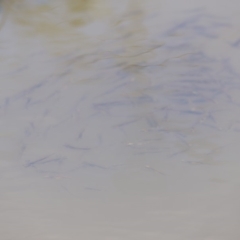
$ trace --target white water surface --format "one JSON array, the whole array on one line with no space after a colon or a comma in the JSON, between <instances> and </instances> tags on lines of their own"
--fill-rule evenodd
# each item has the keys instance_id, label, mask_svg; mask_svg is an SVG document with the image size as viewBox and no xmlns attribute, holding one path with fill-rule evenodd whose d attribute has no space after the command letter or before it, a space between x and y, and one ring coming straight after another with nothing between
<instances>
[{"instance_id":1,"label":"white water surface","mask_svg":"<svg viewBox=\"0 0 240 240\"><path fill-rule=\"evenodd\" d=\"M240 53L240 2L235 0L177 0L151 0L147 1L137 0L40 0L1 0L0 58L0 239L7 240L183 240L239 240L240 160Z\"/></svg>"}]
</instances>

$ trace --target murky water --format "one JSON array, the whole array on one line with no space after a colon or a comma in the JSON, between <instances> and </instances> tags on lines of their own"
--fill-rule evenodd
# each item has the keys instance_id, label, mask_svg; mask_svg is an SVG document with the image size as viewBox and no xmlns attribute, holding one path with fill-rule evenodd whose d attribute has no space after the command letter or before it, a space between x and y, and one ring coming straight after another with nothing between
<instances>
[{"instance_id":1,"label":"murky water","mask_svg":"<svg viewBox=\"0 0 240 240\"><path fill-rule=\"evenodd\" d=\"M239 54L240 48L239 1L189 0L168 1L114 0L1 0L0 43L1 78L0 85L0 189L0 235L3 240L74 240L78 239L119 240L153 240L157 239L172 240L238 240L240 236L239 226L240 172L239 148L240 134L240 85Z\"/></svg>"}]
</instances>

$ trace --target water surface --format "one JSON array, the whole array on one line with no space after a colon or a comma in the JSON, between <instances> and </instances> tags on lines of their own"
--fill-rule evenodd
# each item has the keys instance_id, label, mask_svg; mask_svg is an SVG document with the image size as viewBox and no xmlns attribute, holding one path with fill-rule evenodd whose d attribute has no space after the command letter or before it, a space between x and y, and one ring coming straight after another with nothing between
<instances>
[{"instance_id":1,"label":"water surface","mask_svg":"<svg viewBox=\"0 0 240 240\"><path fill-rule=\"evenodd\" d=\"M0 100L0 152L1 156L0 167L0 213L1 237L5 239L32 240L119 239L213 240L238 240L240 233L238 229L239 215L239 168L240 95L239 60L240 37L239 30L239 3L235 1L196 1L181 0L177 1L103 0L48 0L1 1L0 59L1 63Z\"/></svg>"}]
</instances>

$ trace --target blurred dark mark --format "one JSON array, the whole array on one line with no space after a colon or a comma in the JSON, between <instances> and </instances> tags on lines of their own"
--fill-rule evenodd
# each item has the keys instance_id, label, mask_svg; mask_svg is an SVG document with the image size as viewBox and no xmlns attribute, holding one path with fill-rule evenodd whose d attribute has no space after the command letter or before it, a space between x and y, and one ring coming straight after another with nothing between
<instances>
[{"instance_id":1,"label":"blurred dark mark","mask_svg":"<svg viewBox=\"0 0 240 240\"><path fill-rule=\"evenodd\" d=\"M84 131L83 129L78 135L78 139L82 139Z\"/></svg>"},{"instance_id":2,"label":"blurred dark mark","mask_svg":"<svg viewBox=\"0 0 240 240\"><path fill-rule=\"evenodd\" d=\"M70 68L69 70L68 68L67 70L59 74L58 74L56 79L59 80L64 77L70 74L71 72Z\"/></svg>"},{"instance_id":3,"label":"blurred dark mark","mask_svg":"<svg viewBox=\"0 0 240 240\"><path fill-rule=\"evenodd\" d=\"M101 134L99 134L98 137L98 145L101 145L103 142L103 138Z\"/></svg>"},{"instance_id":4,"label":"blurred dark mark","mask_svg":"<svg viewBox=\"0 0 240 240\"><path fill-rule=\"evenodd\" d=\"M160 125L159 124L155 117L153 116L147 116L146 119L146 121L151 128L156 128Z\"/></svg>"},{"instance_id":5,"label":"blurred dark mark","mask_svg":"<svg viewBox=\"0 0 240 240\"><path fill-rule=\"evenodd\" d=\"M44 164L52 162L56 162L60 163L67 158L57 158L46 160L50 157L48 156L44 158L42 158L37 160L26 164L25 166L28 167L34 167L36 165L40 164Z\"/></svg>"},{"instance_id":6,"label":"blurred dark mark","mask_svg":"<svg viewBox=\"0 0 240 240\"><path fill-rule=\"evenodd\" d=\"M189 147L189 144L186 139L187 137L187 135L184 135L180 132L175 132L174 135L184 146Z\"/></svg>"},{"instance_id":7,"label":"blurred dark mark","mask_svg":"<svg viewBox=\"0 0 240 240\"><path fill-rule=\"evenodd\" d=\"M186 152L190 149L188 148L185 149L177 152L176 152L170 155L169 158L172 158Z\"/></svg>"},{"instance_id":8,"label":"blurred dark mark","mask_svg":"<svg viewBox=\"0 0 240 240\"><path fill-rule=\"evenodd\" d=\"M88 57L92 57L96 58L98 56L97 51L96 53L92 53L84 54L74 57L73 57L69 60L68 61L69 65L71 65L79 61L84 60L86 61L87 56Z\"/></svg>"},{"instance_id":9,"label":"blurred dark mark","mask_svg":"<svg viewBox=\"0 0 240 240\"><path fill-rule=\"evenodd\" d=\"M179 112L183 114L197 115L203 115L203 112L199 111L191 110L180 110Z\"/></svg>"},{"instance_id":10,"label":"blurred dark mark","mask_svg":"<svg viewBox=\"0 0 240 240\"><path fill-rule=\"evenodd\" d=\"M137 97L127 98L130 100L128 101L136 105L137 104L142 105L140 104L154 103L154 102L153 98L147 95L143 95L139 97Z\"/></svg>"},{"instance_id":11,"label":"blurred dark mark","mask_svg":"<svg viewBox=\"0 0 240 240\"><path fill-rule=\"evenodd\" d=\"M45 80L43 81L39 82L41 83L36 84L33 86L25 90L24 90L12 97L14 101L15 100L18 100L19 98L27 96L29 94L34 92L42 87L48 83L49 82Z\"/></svg>"},{"instance_id":12,"label":"blurred dark mark","mask_svg":"<svg viewBox=\"0 0 240 240\"><path fill-rule=\"evenodd\" d=\"M162 47L164 44L160 44L150 49L143 52L138 53L134 55L128 56L115 55L120 58L131 58L143 55L151 52L157 49Z\"/></svg>"},{"instance_id":13,"label":"blurred dark mark","mask_svg":"<svg viewBox=\"0 0 240 240\"><path fill-rule=\"evenodd\" d=\"M26 144L23 144L21 148L21 155L26 149Z\"/></svg>"},{"instance_id":14,"label":"blurred dark mark","mask_svg":"<svg viewBox=\"0 0 240 240\"><path fill-rule=\"evenodd\" d=\"M2 108L3 106L3 112L6 113L7 111L8 106L9 107L10 100L7 96L7 98L5 98L4 102Z\"/></svg>"},{"instance_id":15,"label":"blurred dark mark","mask_svg":"<svg viewBox=\"0 0 240 240\"><path fill-rule=\"evenodd\" d=\"M129 72L135 73L149 66L145 65L146 64L123 64L126 66L122 67L121 71L123 70Z\"/></svg>"},{"instance_id":16,"label":"blurred dark mark","mask_svg":"<svg viewBox=\"0 0 240 240\"><path fill-rule=\"evenodd\" d=\"M240 39L231 44L232 47L239 47L240 45Z\"/></svg>"},{"instance_id":17,"label":"blurred dark mark","mask_svg":"<svg viewBox=\"0 0 240 240\"><path fill-rule=\"evenodd\" d=\"M85 95L83 96L79 99L78 100L76 103L77 104L74 104L73 110L78 112L80 110L78 109L80 105L81 104L86 100L87 96Z\"/></svg>"},{"instance_id":18,"label":"blurred dark mark","mask_svg":"<svg viewBox=\"0 0 240 240\"><path fill-rule=\"evenodd\" d=\"M160 63L154 64L153 64L145 65L147 64L143 65L138 65L136 66L141 66L143 68L151 67L156 66L166 66L165 64L171 61L172 60L184 57L190 55L199 54L196 52L197 53L192 52L194 53L188 53L182 54L178 56L169 58Z\"/></svg>"},{"instance_id":19,"label":"blurred dark mark","mask_svg":"<svg viewBox=\"0 0 240 240\"><path fill-rule=\"evenodd\" d=\"M146 165L145 168L147 168L147 169L159 174L163 175L167 175L165 174L164 173L157 170L148 165Z\"/></svg>"},{"instance_id":20,"label":"blurred dark mark","mask_svg":"<svg viewBox=\"0 0 240 240\"><path fill-rule=\"evenodd\" d=\"M44 164L54 162L58 162L59 164L63 162L62 161L66 159L67 158L54 158L56 159L52 159L44 161L43 161L37 164Z\"/></svg>"},{"instance_id":21,"label":"blurred dark mark","mask_svg":"<svg viewBox=\"0 0 240 240\"><path fill-rule=\"evenodd\" d=\"M166 35L171 35L175 33L177 31L181 29L183 29L187 27L187 26L196 22L201 18L202 18L203 14L198 14L198 15L191 17L190 17L186 20L185 20L178 24L177 25L166 32Z\"/></svg>"},{"instance_id":22,"label":"blurred dark mark","mask_svg":"<svg viewBox=\"0 0 240 240\"><path fill-rule=\"evenodd\" d=\"M59 95L59 93L60 92L56 91L55 92L44 98L45 99L33 101L29 96L26 101L25 106L27 108L31 106L31 107L35 105L43 103L49 100L57 95Z\"/></svg>"},{"instance_id":23,"label":"blurred dark mark","mask_svg":"<svg viewBox=\"0 0 240 240\"><path fill-rule=\"evenodd\" d=\"M24 66L24 67L19 68L14 71L12 71L8 74L6 75L10 76L21 73L22 72L28 69L29 67L28 66Z\"/></svg>"},{"instance_id":24,"label":"blurred dark mark","mask_svg":"<svg viewBox=\"0 0 240 240\"><path fill-rule=\"evenodd\" d=\"M139 151L134 153L134 155L145 155L154 154L158 154L163 152L163 150L155 150L157 151L151 150L148 150L144 151ZM139 150L141 150L140 147Z\"/></svg>"},{"instance_id":25,"label":"blurred dark mark","mask_svg":"<svg viewBox=\"0 0 240 240\"><path fill-rule=\"evenodd\" d=\"M85 147L86 148L82 147L76 147L71 145L65 144L64 147L74 150L82 150L86 151L87 150L91 150L91 148Z\"/></svg>"},{"instance_id":26,"label":"blurred dark mark","mask_svg":"<svg viewBox=\"0 0 240 240\"><path fill-rule=\"evenodd\" d=\"M49 157L53 155L49 155L45 157L32 162L26 164L26 165L24 166L29 167L41 162L41 161L45 161L44 160L49 158Z\"/></svg>"},{"instance_id":27,"label":"blurred dark mark","mask_svg":"<svg viewBox=\"0 0 240 240\"><path fill-rule=\"evenodd\" d=\"M60 126L62 124L68 121L69 119L72 120L72 116L70 115L71 116L67 117L59 122L55 124L45 128L44 130L44 134L47 134L49 130L53 129ZM49 116L48 115L48 113L43 116L45 117Z\"/></svg>"},{"instance_id":28,"label":"blurred dark mark","mask_svg":"<svg viewBox=\"0 0 240 240\"><path fill-rule=\"evenodd\" d=\"M160 137L158 138L145 139L141 142L148 142L146 143L150 142L161 141L164 139ZM154 131L154 130L153 129L153 131Z\"/></svg>"},{"instance_id":29,"label":"blurred dark mark","mask_svg":"<svg viewBox=\"0 0 240 240\"><path fill-rule=\"evenodd\" d=\"M82 167L85 167L83 168L87 167L96 168L105 170L109 170L109 168L99 165L93 163L83 162Z\"/></svg>"},{"instance_id":30,"label":"blurred dark mark","mask_svg":"<svg viewBox=\"0 0 240 240\"><path fill-rule=\"evenodd\" d=\"M180 44L172 45L174 44L170 45L170 44L166 46L166 49L173 51L180 50L185 50L189 49L190 45L186 43L182 43Z\"/></svg>"},{"instance_id":31,"label":"blurred dark mark","mask_svg":"<svg viewBox=\"0 0 240 240\"><path fill-rule=\"evenodd\" d=\"M88 187L83 188L86 190L93 191L102 191L100 189Z\"/></svg>"},{"instance_id":32,"label":"blurred dark mark","mask_svg":"<svg viewBox=\"0 0 240 240\"><path fill-rule=\"evenodd\" d=\"M29 123L29 124L25 129L25 136L30 136L32 133L34 129L35 128L33 123Z\"/></svg>"},{"instance_id":33,"label":"blurred dark mark","mask_svg":"<svg viewBox=\"0 0 240 240\"><path fill-rule=\"evenodd\" d=\"M129 120L131 121L124 122L120 124L115 125L113 126L114 128L119 127L123 127L131 124L139 121L141 119L135 119L133 120Z\"/></svg>"},{"instance_id":34,"label":"blurred dark mark","mask_svg":"<svg viewBox=\"0 0 240 240\"><path fill-rule=\"evenodd\" d=\"M65 191L71 195L75 197L79 197L75 194L74 195L71 191L70 192L68 188L61 184L60 183L61 188Z\"/></svg>"},{"instance_id":35,"label":"blurred dark mark","mask_svg":"<svg viewBox=\"0 0 240 240\"><path fill-rule=\"evenodd\" d=\"M125 82L121 84L119 84L119 85L115 87L110 89L111 90L108 90L99 96L100 97L104 96L105 95L111 94L115 92L129 84L129 82Z\"/></svg>"},{"instance_id":36,"label":"blurred dark mark","mask_svg":"<svg viewBox=\"0 0 240 240\"><path fill-rule=\"evenodd\" d=\"M98 109L102 109L116 107L120 107L129 105L129 102L125 101L112 101L114 102L109 102L101 103L93 104L94 108Z\"/></svg>"},{"instance_id":37,"label":"blurred dark mark","mask_svg":"<svg viewBox=\"0 0 240 240\"><path fill-rule=\"evenodd\" d=\"M178 30L187 30L194 33L204 37L211 38L216 38L217 36L217 34L213 32L221 28L226 27L232 26L230 24L219 22L213 21L214 18L214 20L216 19L211 16L209 16L205 14L198 14L198 15L191 17L177 25L173 28L172 29L167 31L166 34L168 36L174 36ZM205 27L205 24L200 22L200 21L207 20L205 19L211 20L211 22L208 22L208 27Z\"/></svg>"},{"instance_id":38,"label":"blurred dark mark","mask_svg":"<svg viewBox=\"0 0 240 240\"><path fill-rule=\"evenodd\" d=\"M194 26L193 29L194 30L200 35L205 37L212 38L216 38L219 36L210 32L207 32L207 29L203 26Z\"/></svg>"}]
</instances>

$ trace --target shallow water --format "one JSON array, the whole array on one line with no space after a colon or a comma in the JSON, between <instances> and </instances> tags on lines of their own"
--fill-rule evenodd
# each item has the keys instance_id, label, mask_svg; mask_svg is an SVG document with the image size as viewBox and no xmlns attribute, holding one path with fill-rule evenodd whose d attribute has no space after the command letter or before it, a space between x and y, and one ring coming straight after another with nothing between
<instances>
[{"instance_id":1,"label":"shallow water","mask_svg":"<svg viewBox=\"0 0 240 240\"><path fill-rule=\"evenodd\" d=\"M187 0L171 1L111 0L52 0L48 1L40 0L1 1L0 59L1 63L0 100L0 158L0 211L1 239L35 240L116 239L211 240L238 240L240 235L238 226L239 218L240 179L239 175L240 165L239 157L240 105L239 54L240 48L239 1Z\"/></svg>"}]
</instances>

